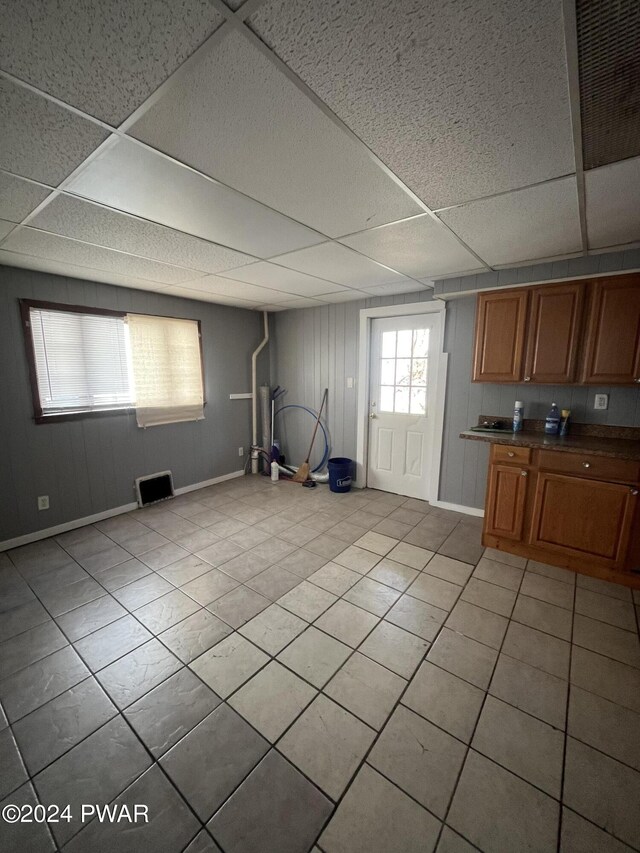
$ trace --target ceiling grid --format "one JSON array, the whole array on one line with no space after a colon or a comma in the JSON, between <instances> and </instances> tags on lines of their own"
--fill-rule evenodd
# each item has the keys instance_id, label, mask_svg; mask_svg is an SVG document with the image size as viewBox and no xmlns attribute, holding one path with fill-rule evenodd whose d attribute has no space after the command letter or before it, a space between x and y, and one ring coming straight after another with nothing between
<instances>
[{"instance_id":1,"label":"ceiling grid","mask_svg":"<svg viewBox=\"0 0 640 853\"><path fill-rule=\"evenodd\" d=\"M105 5L91 0L79 12L71 0L48 6L29 0L8 9L4 35L0 35L0 119L8 130L0 144L0 262L228 304L277 310L422 289L437 278L617 248L640 242L640 220L635 202L640 184L640 157L583 171L584 49L572 0L484 0L462 18L454 0L428 8L419 0L333 0L330 18L311 0L177 0L149 0L143 22L124 0ZM602 0L579 0L580 22L604 17ZM88 32L89 51L78 54L73 32ZM591 80L596 59L589 53ZM616 118L609 102L609 127Z\"/></svg>"}]
</instances>

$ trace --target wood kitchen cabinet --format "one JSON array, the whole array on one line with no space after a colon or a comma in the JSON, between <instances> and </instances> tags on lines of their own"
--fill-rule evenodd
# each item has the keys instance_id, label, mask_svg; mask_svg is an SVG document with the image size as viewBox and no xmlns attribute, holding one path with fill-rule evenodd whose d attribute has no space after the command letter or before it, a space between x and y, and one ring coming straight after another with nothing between
<instances>
[{"instance_id":1,"label":"wood kitchen cabinet","mask_svg":"<svg viewBox=\"0 0 640 853\"><path fill-rule=\"evenodd\" d=\"M484 545L525 557L631 585L640 588L639 559L637 542L640 525L640 462L587 454L492 444L482 541Z\"/></svg>"},{"instance_id":2,"label":"wood kitchen cabinet","mask_svg":"<svg viewBox=\"0 0 640 853\"><path fill-rule=\"evenodd\" d=\"M614 277L593 282L587 324L585 356L582 382L596 384L619 384L640 383L640 275L632 275L625 277Z\"/></svg>"},{"instance_id":3,"label":"wood kitchen cabinet","mask_svg":"<svg viewBox=\"0 0 640 853\"><path fill-rule=\"evenodd\" d=\"M497 291L478 295L473 376L474 381L497 382L519 382L522 377L527 310L529 294L526 290Z\"/></svg>"},{"instance_id":4,"label":"wood kitchen cabinet","mask_svg":"<svg viewBox=\"0 0 640 853\"><path fill-rule=\"evenodd\" d=\"M583 280L478 294L473 369L473 381L499 383L530 382L534 384L640 384L640 274L630 274L591 280Z\"/></svg>"}]
</instances>

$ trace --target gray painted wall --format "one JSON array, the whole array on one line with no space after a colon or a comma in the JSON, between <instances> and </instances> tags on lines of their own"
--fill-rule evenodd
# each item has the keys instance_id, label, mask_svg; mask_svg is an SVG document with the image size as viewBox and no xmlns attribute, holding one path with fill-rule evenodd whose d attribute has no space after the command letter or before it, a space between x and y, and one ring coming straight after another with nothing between
<instances>
[{"instance_id":1,"label":"gray painted wall","mask_svg":"<svg viewBox=\"0 0 640 853\"><path fill-rule=\"evenodd\" d=\"M511 415L514 401L519 398L525 402L525 418L543 418L554 399L562 408L570 408L575 421L640 426L640 388L584 387L475 384L471 382L471 372L475 311L475 296L448 299L445 332L445 349L449 354L440 490L440 500L469 507L483 508L488 462L488 444L461 440L458 433L477 421L478 414ZM355 456L356 444L357 366L359 315L360 308L400 302L409 303L431 298L429 293L420 292L385 300L378 299L283 312L275 317L275 344L271 355L272 381L288 388L287 402L301 402L317 409L325 384L329 386L329 419L333 455ZM472 290L603 272L617 272L640 267L640 250L601 255L435 282L435 293L445 296ZM294 462L304 458L310 434L310 424L296 419L288 412L285 423L277 431L284 437L287 453ZM595 392L610 394L608 411L598 412L592 410ZM346 389L346 379L354 376L354 389Z\"/></svg>"},{"instance_id":2,"label":"gray painted wall","mask_svg":"<svg viewBox=\"0 0 640 853\"><path fill-rule=\"evenodd\" d=\"M238 456L238 447L250 448L250 400L229 401L229 393L250 391L250 355L262 337L262 314L241 309L2 266L0 272L0 391L3 404L0 410L0 537L2 541L130 503L134 477L161 470L172 469L176 488L189 485L241 469L245 461ZM153 314L201 319L207 402L204 421L154 427L144 430L137 427L133 413L52 424L34 424L24 343L18 304L19 297ZM38 512L36 497L48 493L52 509ZM269 355L266 349L260 359L260 377L269 376Z\"/></svg>"}]
</instances>

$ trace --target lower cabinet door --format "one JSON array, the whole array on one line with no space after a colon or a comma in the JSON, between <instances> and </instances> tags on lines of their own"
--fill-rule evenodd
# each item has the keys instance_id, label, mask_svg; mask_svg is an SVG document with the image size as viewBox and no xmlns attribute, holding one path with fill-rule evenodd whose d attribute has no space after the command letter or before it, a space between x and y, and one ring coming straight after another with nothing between
<instances>
[{"instance_id":1,"label":"lower cabinet door","mask_svg":"<svg viewBox=\"0 0 640 853\"><path fill-rule=\"evenodd\" d=\"M522 537L528 471L517 466L492 464L490 468L484 527L485 532L502 538L520 541Z\"/></svg>"},{"instance_id":2,"label":"lower cabinet door","mask_svg":"<svg viewBox=\"0 0 640 853\"><path fill-rule=\"evenodd\" d=\"M632 486L591 480L553 473L538 473L536 482L533 512L528 543L539 548L575 557L586 557L590 563L614 569L623 568L638 494L638 490Z\"/></svg>"}]
</instances>

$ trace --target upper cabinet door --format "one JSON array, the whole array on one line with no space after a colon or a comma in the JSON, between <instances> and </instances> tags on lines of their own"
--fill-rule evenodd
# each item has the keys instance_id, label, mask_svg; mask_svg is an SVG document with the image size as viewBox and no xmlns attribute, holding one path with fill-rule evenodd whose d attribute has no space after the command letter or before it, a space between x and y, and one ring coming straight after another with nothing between
<instances>
[{"instance_id":1,"label":"upper cabinet door","mask_svg":"<svg viewBox=\"0 0 640 853\"><path fill-rule=\"evenodd\" d=\"M640 275L629 275L622 278L601 279L593 283L587 330L583 382L602 385L640 383Z\"/></svg>"},{"instance_id":2,"label":"upper cabinet door","mask_svg":"<svg viewBox=\"0 0 640 853\"><path fill-rule=\"evenodd\" d=\"M496 291L478 295L473 376L473 381L498 382L518 382L522 380L523 372L524 348L528 295L526 290L511 291L505 292Z\"/></svg>"},{"instance_id":3,"label":"upper cabinet door","mask_svg":"<svg viewBox=\"0 0 640 853\"><path fill-rule=\"evenodd\" d=\"M528 330L528 338L525 363L524 382L551 384L576 382L578 350L584 305L585 282L576 282L531 288Z\"/></svg>"}]
</instances>

